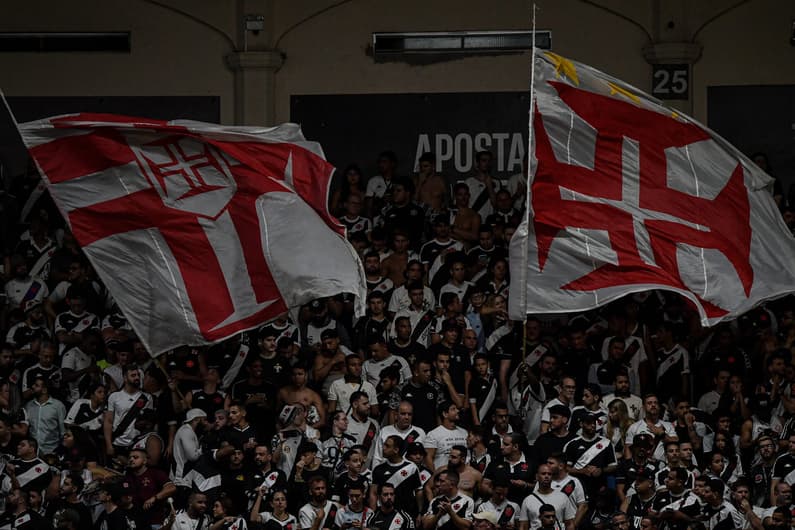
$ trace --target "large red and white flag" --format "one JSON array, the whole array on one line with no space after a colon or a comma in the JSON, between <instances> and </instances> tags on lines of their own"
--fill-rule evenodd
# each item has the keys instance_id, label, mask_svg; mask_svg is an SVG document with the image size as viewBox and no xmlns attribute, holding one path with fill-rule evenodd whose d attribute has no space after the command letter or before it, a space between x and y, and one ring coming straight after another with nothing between
<instances>
[{"instance_id":1,"label":"large red and white flag","mask_svg":"<svg viewBox=\"0 0 795 530\"><path fill-rule=\"evenodd\" d=\"M177 346L213 343L258 325L287 310L316 298L342 293L354 294L360 309L367 289L359 259L344 237L344 230L327 211L327 196L333 167L326 162L319 144L306 141L297 125L287 124L272 128L230 127L190 121L161 121L109 115L80 114L51 118L19 125L21 135L71 230L144 344L153 355Z\"/></svg>"},{"instance_id":2,"label":"large red and white flag","mask_svg":"<svg viewBox=\"0 0 795 530\"><path fill-rule=\"evenodd\" d=\"M521 319L528 313L561 312L588 310L627 294L648 289L674 290L696 303L703 324L710 325L741 314L762 301L795 291L795 241L783 222L769 191L773 180L718 135L692 119L661 105L657 100L620 81L594 69L552 53L539 53L535 58L533 122L529 217L511 241L510 260L512 281L508 308L512 318Z\"/></svg>"}]
</instances>

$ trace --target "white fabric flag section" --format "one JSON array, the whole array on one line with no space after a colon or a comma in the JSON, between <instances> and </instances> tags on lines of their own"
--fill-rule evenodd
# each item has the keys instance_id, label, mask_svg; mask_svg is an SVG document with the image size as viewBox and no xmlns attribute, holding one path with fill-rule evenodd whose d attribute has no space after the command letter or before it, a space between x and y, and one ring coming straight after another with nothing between
<instances>
[{"instance_id":1,"label":"white fabric flag section","mask_svg":"<svg viewBox=\"0 0 795 530\"><path fill-rule=\"evenodd\" d=\"M19 125L21 135L69 226L137 334L153 356L180 345L210 344L257 326L279 314L320 297L349 293L355 296L357 312L363 313L366 285L359 258L344 237L344 230L327 211L327 198L333 167L326 162L319 144L306 141L297 125L287 124L275 128L229 127L190 121L168 122L108 115L79 114L52 118Z\"/></svg>"},{"instance_id":2,"label":"white fabric flag section","mask_svg":"<svg viewBox=\"0 0 795 530\"><path fill-rule=\"evenodd\" d=\"M737 316L762 302L795 291L795 241L783 221L770 193L772 179L724 139L691 118L668 109L652 97L604 73L547 51L535 56L534 100L529 216L513 236L510 249L511 287L509 301L510 318L523 319L527 313L557 313L592 309L630 293L651 289L665 289L679 292L697 306L704 326Z\"/></svg>"}]
</instances>

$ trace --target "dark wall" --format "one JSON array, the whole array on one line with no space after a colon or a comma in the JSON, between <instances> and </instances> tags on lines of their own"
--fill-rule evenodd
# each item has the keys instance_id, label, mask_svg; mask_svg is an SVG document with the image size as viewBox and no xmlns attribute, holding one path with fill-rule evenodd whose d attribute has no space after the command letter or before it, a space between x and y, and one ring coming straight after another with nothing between
<instances>
[{"instance_id":1,"label":"dark wall","mask_svg":"<svg viewBox=\"0 0 795 530\"><path fill-rule=\"evenodd\" d=\"M521 171L521 162L526 150L528 123L529 94L524 92L499 92L493 93L381 94L365 95L297 95L291 97L291 121L300 124L307 139L320 142L329 161L341 170L350 162L359 163L367 178L376 172L375 164L379 151L394 150L399 158L398 174L407 175L413 173L416 158L427 150L435 151L438 159L438 170L452 179L469 174L474 152L486 148L495 155L493 169L496 175L504 178Z\"/></svg>"},{"instance_id":2,"label":"dark wall","mask_svg":"<svg viewBox=\"0 0 795 530\"><path fill-rule=\"evenodd\" d=\"M782 181L786 192L795 181L795 85L779 85L775 86L725 86L708 88L708 125L745 153L749 155L760 151L766 153L772 165L774 175Z\"/></svg>"}]
</instances>

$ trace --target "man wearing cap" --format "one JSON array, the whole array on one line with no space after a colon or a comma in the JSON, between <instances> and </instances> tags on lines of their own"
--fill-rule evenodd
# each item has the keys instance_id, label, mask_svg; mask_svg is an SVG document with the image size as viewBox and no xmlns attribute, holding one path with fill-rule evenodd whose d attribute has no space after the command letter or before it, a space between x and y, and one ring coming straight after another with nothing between
<instances>
[{"instance_id":1,"label":"man wearing cap","mask_svg":"<svg viewBox=\"0 0 795 530\"><path fill-rule=\"evenodd\" d=\"M438 476L439 495L430 501L426 514L422 517L422 525L425 530L466 530L470 528L474 505L472 498L459 493L458 488L459 476L454 470L446 470Z\"/></svg>"},{"instance_id":2,"label":"man wearing cap","mask_svg":"<svg viewBox=\"0 0 795 530\"><path fill-rule=\"evenodd\" d=\"M628 515L632 529L639 529L641 519L652 511L657 511L658 507L655 503L657 493L654 484L654 469L642 468L636 475L633 487L634 491L625 498L621 505L620 510Z\"/></svg>"},{"instance_id":3,"label":"man wearing cap","mask_svg":"<svg viewBox=\"0 0 795 530\"><path fill-rule=\"evenodd\" d=\"M539 465L536 477L536 487L525 499L521 506L519 514L520 530L536 529L540 527L540 508L545 504L549 504L555 507L557 520L565 525L566 530L573 530L576 512L573 504L565 494L552 489L552 470L546 463Z\"/></svg>"},{"instance_id":4,"label":"man wearing cap","mask_svg":"<svg viewBox=\"0 0 795 530\"><path fill-rule=\"evenodd\" d=\"M141 372L136 364L128 364L123 367L124 382L121 389L111 394L108 399L108 408L105 414L103 431L105 440L105 451L108 456L114 456L116 452L127 453L139 433L135 427L135 421L145 409L153 410L153 399L149 394L141 391Z\"/></svg>"},{"instance_id":5,"label":"man wearing cap","mask_svg":"<svg viewBox=\"0 0 795 530\"><path fill-rule=\"evenodd\" d=\"M635 479L636 474L642 469L647 466L653 467L656 473L662 467L662 463L651 457L653 449L654 438L649 433L639 433L633 437L631 453L632 457L628 459L623 459L619 464L616 470L616 492L620 501L623 502L628 494Z\"/></svg>"},{"instance_id":6,"label":"man wearing cap","mask_svg":"<svg viewBox=\"0 0 795 530\"><path fill-rule=\"evenodd\" d=\"M186 418L182 426L178 429L174 439L173 460L170 477L172 481L178 487L190 487L189 481L185 479L186 467L197 461L202 456L202 448L198 436L205 428L207 419L206 412L198 408L192 408L186 414Z\"/></svg>"},{"instance_id":7,"label":"man wearing cap","mask_svg":"<svg viewBox=\"0 0 795 530\"><path fill-rule=\"evenodd\" d=\"M492 511L482 510L473 514L473 522L472 527L476 530L495 530L502 527L499 526L499 520L497 514Z\"/></svg>"},{"instance_id":8,"label":"man wearing cap","mask_svg":"<svg viewBox=\"0 0 795 530\"><path fill-rule=\"evenodd\" d=\"M6 342L15 346L15 355L22 355L35 354L35 349L42 340L52 340L51 333L47 323L41 302L34 300L29 300L24 303L25 319L13 325L8 331L6 337Z\"/></svg>"},{"instance_id":9,"label":"man wearing cap","mask_svg":"<svg viewBox=\"0 0 795 530\"><path fill-rule=\"evenodd\" d=\"M547 457L553 453L563 452L565 445L576 436L568 430L568 424L572 410L568 406L561 404L555 404L548 408L549 417L548 430L538 437L533 446L535 451L536 461L541 462L545 462ZM564 383L569 378L564 378Z\"/></svg>"},{"instance_id":10,"label":"man wearing cap","mask_svg":"<svg viewBox=\"0 0 795 530\"><path fill-rule=\"evenodd\" d=\"M591 413L581 416L581 434L570 441L564 446L563 453L570 473L581 480L586 490L590 495L594 495L605 482L605 475L611 473L616 469L617 461L613 445L606 437L597 434L597 424L599 416Z\"/></svg>"},{"instance_id":11,"label":"man wearing cap","mask_svg":"<svg viewBox=\"0 0 795 530\"><path fill-rule=\"evenodd\" d=\"M71 286L67 292L67 299L69 310L60 314L55 318L54 327L54 332L57 338L59 345L59 355L64 353L66 348L81 344L82 339L81 333L85 330L90 329L100 330L100 322L97 316L87 311L87 297L85 292L76 286Z\"/></svg>"}]
</instances>

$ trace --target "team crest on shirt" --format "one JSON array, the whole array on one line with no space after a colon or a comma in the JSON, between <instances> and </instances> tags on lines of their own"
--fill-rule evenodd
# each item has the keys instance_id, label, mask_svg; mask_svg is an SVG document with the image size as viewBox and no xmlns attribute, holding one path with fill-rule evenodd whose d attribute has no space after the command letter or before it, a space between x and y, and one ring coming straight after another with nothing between
<instances>
[{"instance_id":1,"label":"team crest on shirt","mask_svg":"<svg viewBox=\"0 0 795 530\"><path fill-rule=\"evenodd\" d=\"M754 482L757 483L761 483L763 480L763 476L760 474L756 474L754 477Z\"/></svg>"},{"instance_id":2,"label":"team crest on shirt","mask_svg":"<svg viewBox=\"0 0 795 530\"><path fill-rule=\"evenodd\" d=\"M459 510L461 506L460 503L457 503L453 505L453 509L456 511L458 511Z\"/></svg>"},{"instance_id":3,"label":"team crest on shirt","mask_svg":"<svg viewBox=\"0 0 795 530\"><path fill-rule=\"evenodd\" d=\"M404 477L406 477L408 474L407 470L404 469L401 471L401 475Z\"/></svg>"},{"instance_id":4,"label":"team crest on shirt","mask_svg":"<svg viewBox=\"0 0 795 530\"><path fill-rule=\"evenodd\" d=\"M600 442L596 444L596 448L600 450L603 449L604 445L602 442Z\"/></svg>"},{"instance_id":5,"label":"team crest on shirt","mask_svg":"<svg viewBox=\"0 0 795 530\"><path fill-rule=\"evenodd\" d=\"M568 496L570 496L573 492L575 488L573 482L569 482L562 490L562 492Z\"/></svg>"},{"instance_id":6,"label":"team crest on shirt","mask_svg":"<svg viewBox=\"0 0 795 530\"><path fill-rule=\"evenodd\" d=\"M395 518L395 523L399 525L400 524L402 523L402 519L401 521L400 517L396 517L398 518Z\"/></svg>"}]
</instances>

